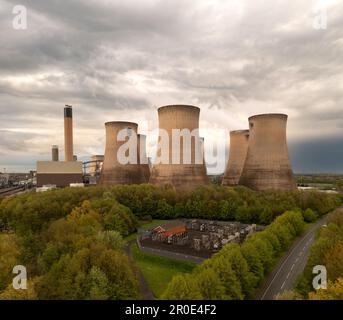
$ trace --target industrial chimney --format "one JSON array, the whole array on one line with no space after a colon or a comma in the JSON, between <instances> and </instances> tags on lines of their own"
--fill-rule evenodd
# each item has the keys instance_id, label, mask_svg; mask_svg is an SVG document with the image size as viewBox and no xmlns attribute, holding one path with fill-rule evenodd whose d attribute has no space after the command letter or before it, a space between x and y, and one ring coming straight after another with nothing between
<instances>
[{"instance_id":1,"label":"industrial chimney","mask_svg":"<svg viewBox=\"0 0 343 320\"><path fill-rule=\"evenodd\" d=\"M291 164L289 159L286 134L287 120L288 116L283 114L262 114L249 118L250 132L249 143L246 160L239 184L249 187L256 190L280 189L287 190L291 190L296 189L296 184L294 180Z\"/></svg>"},{"instance_id":2,"label":"industrial chimney","mask_svg":"<svg viewBox=\"0 0 343 320\"><path fill-rule=\"evenodd\" d=\"M238 185L244 165L246 158L248 148L249 136L249 130L240 130L236 131L230 131L230 146L229 159L224 176L222 183L223 186L234 186Z\"/></svg>"},{"instance_id":3,"label":"industrial chimney","mask_svg":"<svg viewBox=\"0 0 343 320\"><path fill-rule=\"evenodd\" d=\"M57 145L53 145L52 148L52 161L56 162L59 161L59 149Z\"/></svg>"},{"instance_id":4,"label":"industrial chimney","mask_svg":"<svg viewBox=\"0 0 343 320\"><path fill-rule=\"evenodd\" d=\"M118 141L118 133L122 133L125 132L129 137L133 134L137 135L137 130L138 126L136 123L126 122L109 122L105 124L106 132L106 143L104 159L99 184L102 185L129 184L140 184L142 179L138 156L138 152L137 140L136 142L134 150L135 155L131 155L135 158L135 163L122 164L122 163L118 157L118 150L123 144L127 143L129 138L124 141ZM126 154L129 158L130 155Z\"/></svg>"},{"instance_id":5,"label":"industrial chimney","mask_svg":"<svg viewBox=\"0 0 343 320\"><path fill-rule=\"evenodd\" d=\"M199 128L199 121L200 109L194 106L180 105L173 105L159 108L158 111L159 118L160 138L159 144L163 139L162 131L168 134L167 140L167 144L160 144L161 149L158 152L157 156L163 158L163 154L167 154L166 161L161 161L153 166L150 179L150 183L157 185L171 185L176 188L181 189L188 189L208 183L208 178L206 174L206 169L201 152L202 148L198 130ZM173 138L173 129L183 130L187 129L191 132L195 133L188 142L183 138L179 140L179 145ZM185 161L187 154L190 155L190 161ZM179 161L175 160L177 158L181 159Z\"/></svg>"},{"instance_id":6,"label":"industrial chimney","mask_svg":"<svg viewBox=\"0 0 343 320\"><path fill-rule=\"evenodd\" d=\"M150 169L149 162L146 151L146 136L141 134L138 134L138 155L142 178L142 183L148 183L150 178Z\"/></svg>"},{"instance_id":7,"label":"industrial chimney","mask_svg":"<svg viewBox=\"0 0 343 320\"><path fill-rule=\"evenodd\" d=\"M64 109L64 120L65 150L65 161L69 162L74 161L73 144L73 120L72 107L67 105L66 105Z\"/></svg>"}]
</instances>

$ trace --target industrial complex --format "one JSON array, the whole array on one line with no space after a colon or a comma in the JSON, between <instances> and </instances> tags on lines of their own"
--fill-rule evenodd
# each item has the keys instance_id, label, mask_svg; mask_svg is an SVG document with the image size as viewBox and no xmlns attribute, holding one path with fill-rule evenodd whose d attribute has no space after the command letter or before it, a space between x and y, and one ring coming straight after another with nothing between
<instances>
[{"instance_id":1,"label":"industrial complex","mask_svg":"<svg viewBox=\"0 0 343 320\"><path fill-rule=\"evenodd\" d=\"M56 187L79 186L86 184L94 185L139 184L148 183L159 186L169 185L176 189L189 189L209 183L206 166L204 150L204 138L199 136L199 127L200 107L186 105L175 105L163 106L158 109L159 127L159 138L156 142L157 146L156 160L153 164L147 156L146 145L146 136L139 133L139 125L133 122L113 121L105 123L106 143L103 155L89 155L90 160L85 162L77 161L77 157L74 153L73 122L73 111L72 106L66 105L64 109L64 161L60 160L59 149L57 145L52 145L51 156L51 161L37 161L37 187ZM232 186L243 185L255 190L279 189L290 190L297 188L288 154L286 130L288 116L283 114L261 114L249 118L249 129L230 132L230 146L229 157L224 175L221 183L225 186Z\"/></svg>"}]
</instances>

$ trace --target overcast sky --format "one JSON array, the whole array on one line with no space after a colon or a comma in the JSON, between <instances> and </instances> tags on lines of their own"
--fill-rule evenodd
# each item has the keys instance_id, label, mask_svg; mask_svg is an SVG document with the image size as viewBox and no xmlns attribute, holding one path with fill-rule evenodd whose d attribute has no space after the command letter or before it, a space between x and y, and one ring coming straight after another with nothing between
<instances>
[{"instance_id":1,"label":"overcast sky","mask_svg":"<svg viewBox=\"0 0 343 320\"><path fill-rule=\"evenodd\" d=\"M157 107L169 104L192 104L201 107L201 130L207 142L217 139L214 131L244 129L248 127L247 117L259 113L280 112L289 114L288 135L291 159L296 172L343 172L343 1L285 0L134 0L78 0L19 0L27 9L27 30L13 29L13 8L19 1L0 0L0 172L5 168L9 171L33 169L37 159L50 159L51 144L58 144L63 156L63 107L66 103L74 106L74 132L75 152L82 158L104 152L104 123L108 121L127 120L139 123L141 130L157 128ZM318 22L324 21L327 12L327 28L318 30Z\"/></svg>"}]
</instances>

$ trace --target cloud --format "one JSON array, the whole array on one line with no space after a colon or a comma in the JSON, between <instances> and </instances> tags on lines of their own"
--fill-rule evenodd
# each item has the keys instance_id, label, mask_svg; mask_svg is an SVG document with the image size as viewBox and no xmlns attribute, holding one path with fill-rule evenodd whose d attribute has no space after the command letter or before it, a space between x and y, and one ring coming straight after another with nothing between
<instances>
[{"instance_id":1,"label":"cloud","mask_svg":"<svg viewBox=\"0 0 343 320\"><path fill-rule=\"evenodd\" d=\"M343 75L339 67L343 65L343 39L341 35L343 8L337 1L326 2L328 7L328 30L315 30L312 25L315 17L314 8L323 6L323 1L305 0L291 2L286 0L275 1L221 0L146 0L142 1L74 0L63 3L56 0L22 0L28 11L28 30L15 31L12 27L14 0L4 0L0 6L0 35L1 39L0 62L0 129L8 132L6 138L0 139L0 149L10 153L19 151L9 149L11 139L23 140L23 133L30 137L29 142L17 144L22 152L26 152L29 165L32 160L49 154L51 144L63 144L62 108L66 102L75 108L75 141L77 152L85 157L91 152L102 153L104 144L104 122L114 120L128 120L157 125L157 106L181 103L198 105L202 109L201 124L204 129L216 126L230 130L247 128L247 117L257 113L282 112L289 114L289 138L291 143L304 143L315 140L343 138L342 127ZM321 169L328 172L331 166L324 164ZM305 162L304 158L298 157L296 161Z\"/></svg>"}]
</instances>

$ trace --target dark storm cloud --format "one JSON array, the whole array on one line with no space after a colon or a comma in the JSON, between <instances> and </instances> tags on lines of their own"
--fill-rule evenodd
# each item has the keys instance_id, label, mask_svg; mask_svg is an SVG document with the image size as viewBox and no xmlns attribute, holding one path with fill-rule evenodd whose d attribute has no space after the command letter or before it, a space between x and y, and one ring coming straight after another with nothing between
<instances>
[{"instance_id":1,"label":"dark storm cloud","mask_svg":"<svg viewBox=\"0 0 343 320\"><path fill-rule=\"evenodd\" d=\"M66 102L75 106L76 138L79 153L101 152L103 140L103 122L111 120L156 121L156 106L172 103L198 104L202 109L202 126L211 127L215 122L220 128L239 129L247 126L247 117L255 113L270 112L284 112L289 114L289 137L291 142L316 140L322 136L342 138L343 66L343 6L333 0L328 1L328 30L315 30L312 26L314 15L311 10L320 1L310 0L253 1L165 0L124 1L90 0L86 1L22 0L28 11L28 30L18 32L12 28L12 10L17 0L4 0L0 5L0 129L10 133L0 141L0 149L7 149L11 139L23 140L22 132L30 136L30 143L19 143L21 152L46 154L51 144L62 143L61 109ZM303 148L298 148L295 164L306 161L301 155ZM317 147L326 142L318 141ZM323 162L324 172L328 164ZM45 139L40 137L43 131Z\"/></svg>"}]
</instances>

